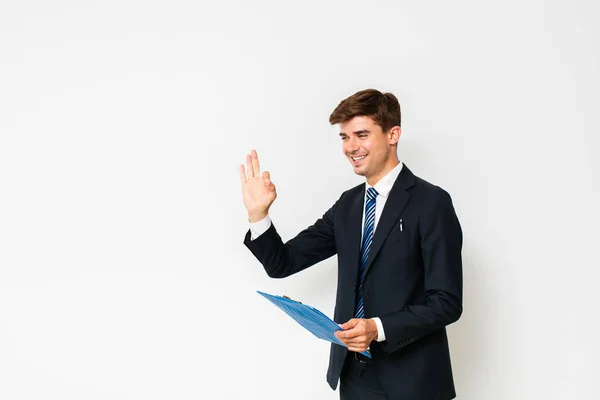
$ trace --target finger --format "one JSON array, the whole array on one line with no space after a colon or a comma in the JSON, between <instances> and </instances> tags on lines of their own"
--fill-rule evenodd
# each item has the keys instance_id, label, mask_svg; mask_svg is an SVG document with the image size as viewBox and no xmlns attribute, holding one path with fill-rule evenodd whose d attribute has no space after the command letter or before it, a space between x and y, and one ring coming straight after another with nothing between
<instances>
[{"instance_id":1,"label":"finger","mask_svg":"<svg viewBox=\"0 0 600 400\"><path fill-rule=\"evenodd\" d=\"M272 182L270 177L270 173L266 171L261 175L266 186L269 191L275 191L275 186Z\"/></svg>"},{"instance_id":2,"label":"finger","mask_svg":"<svg viewBox=\"0 0 600 400\"><path fill-rule=\"evenodd\" d=\"M240 165L239 171L240 175L240 177L242 185L246 184L247 183L247 179L245 169L243 165Z\"/></svg>"},{"instance_id":3,"label":"finger","mask_svg":"<svg viewBox=\"0 0 600 400\"><path fill-rule=\"evenodd\" d=\"M356 340L356 337L360 335L355 331L353 330L349 330L345 331L336 331L338 338L348 341Z\"/></svg>"},{"instance_id":4,"label":"finger","mask_svg":"<svg viewBox=\"0 0 600 400\"><path fill-rule=\"evenodd\" d=\"M364 343L352 342L347 342L346 344L349 349L356 349L353 351L356 351L358 349L362 349L366 348L366 345Z\"/></svg>"},{"instance_id":5,"label":"finger","mask_svg":"<svg viewBox=\"0 0 600 400\"><path fill-rule=\"evenodd\" d=\"M337 338L343 341L345 341L347 340L349 336L347 331L337 330L339 331L335 331L334 334Z\"/></svg>"},{"instance_id":6,"label":"finger","mask_svg":"<svg viewBox=\"0 0 600 400\"><path fill-rule=\"evenodd\" d=\"M363 343L361 342L352 341L344 340L340 339L340 340L345 346L349 348L352 347L359 347L363 345Z\"/></svg>"},{"instance_id":7,"label":"finger","mask_svg":"<svg viewBox=\"0 0 600 400\"><path fill-rule=\"evenodd\" d=\"M355 352L360 353L364 352L367 348L368 347L358 346L354 346L352 347L348 347L348 350L351 351Z\"/></svg>"},{"instance_id":8,"label":"finger","mask_svg":"<svg viewBox=\"0 0 600 400\"><path fill-rule=\"evenodd\" d=\"M252 165L252 159L251 155L248 154L246 158L246 167L248 174L248 179L255 177L254 176L254 171Z\"/></svg>"},{"instance_id":9,"label":"finger","mask_svg":"<svg viewBox=\"0 0 600 400\"><path fill-rule=\"evenodd\" d=\"M253 172L253 176L257 176L256 177L260 176L260 170L258 156L256 150L252 150L252 160Z\"/></svg>"},{"instance_id":10,"label":"finger","mask_svg":"<svg viewBox=\"0 0 600 400\"><path fill-rule=\"evenodd\" d=\"M345 339L341 338L340 337L336 335L336 336L338 339L339 340L345 345L348 346L348 344L347 344Z\"/></svg>"},{"instance_id":11,"label":"finger","mask_svg":"<svg viewBox=\"0 0 600 400\"><path fill-rule=\"evenodd\" d=\"M352 347L366 347L367 345L367 341L363 338L359 339L361 340L346 340L345 343L347 346Z\"/></svg>"},{"instance_id":12,"label":"finger","mask_svg":"<svg viewBox=\"0 0 600 400\"><path fill-rule=\"evenodd\" d=\"M270 173L268 171L264 171L262 174L262 179L266 182L264 183L269 183L270 181Z\"/></svg>"},{"instance_id":13,"label":"finger","mask_svg":"<svg viewBox=\"0 0 600 400\"><path fill-rule=\"evenodd\" d=\"M362 343L366 343L366 336L360 335L354 335L356 336L345 337L346 344L347 343L353 344Z\"/></svg>"},{"instance_id":14,"label":"finger","mask_svg":"<svg viewBox=\"0 0 600 400\"><path fill-rule=\"evenodd\" d=\"M357 319L353 318L354 319L351 319L345 323L341 325L341 328L345 330L351 329L355 327L358 323L360 320L361 319Z\"/></svg>"}]
</instances>

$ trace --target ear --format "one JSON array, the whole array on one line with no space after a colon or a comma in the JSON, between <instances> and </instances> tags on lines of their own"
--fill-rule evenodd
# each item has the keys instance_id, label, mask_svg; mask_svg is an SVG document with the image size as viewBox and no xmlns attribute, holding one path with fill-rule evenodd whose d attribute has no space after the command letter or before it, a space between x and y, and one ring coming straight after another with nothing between
<instances>
[{"instance_id":1,"label":"ear","mask_svg":"<svg viewBox=\"0 0 600 400\"><path fill-rule=\"evenodd\" d=\"M401 135L401 130L400 126L393 126L389 131L389 144L393 145L398 143L399 140Z\"/></svg>"}]
</instances>

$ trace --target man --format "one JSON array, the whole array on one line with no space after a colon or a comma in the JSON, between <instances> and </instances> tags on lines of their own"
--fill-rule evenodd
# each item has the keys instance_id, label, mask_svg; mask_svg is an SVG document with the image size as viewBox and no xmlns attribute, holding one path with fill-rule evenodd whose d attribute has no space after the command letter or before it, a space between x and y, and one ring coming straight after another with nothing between
<instances>
[{"instance_id":1,"label":"man","mask_svg":"<svg viewBox=\"0 0 600 400\"><path fill-rule=\"evenodd\" d=\"M448 192L416 176L397 157L397 144L401 134L401 116L399 102L393 94L367 89L356 93L341 102L331 114L330 124L339 124L343 152L356 173L365 177L366 182L344 192L330 209L312 225L287 242L282 241L268 215L269 208L277 196L275 187L266 171L261 174L257 154L254 150L246 157L246 168L240 165L243 199L248 212L250 228L243 242L262 264L270 277L283 278L305 269L336 254L338 259L338 280L334 320L342 325L342 330L335 334L348 348L332 343L327 380L334 391L340 379L340 398L344 400L364 399L447 400L455 398L455 392L447 336L445 327L458 320L462 312L462 231ZM371 360L359 353L367 349L371 350Z\"/></svg>"}]
</instances>

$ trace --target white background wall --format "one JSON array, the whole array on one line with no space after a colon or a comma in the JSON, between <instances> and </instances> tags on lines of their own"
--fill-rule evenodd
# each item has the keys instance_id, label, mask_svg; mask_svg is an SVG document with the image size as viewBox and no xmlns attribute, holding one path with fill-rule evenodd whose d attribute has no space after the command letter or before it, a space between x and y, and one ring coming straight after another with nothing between
<instances>
[{"instance_id":1,"label":"white background wall","mask_svg":"<svg viewBox=\"0 0 600 400\"><path fill-rule=\"evenodd\" d=\"M342 155L337 130L327 124L329 114L341 99L370 86L397 94L404 114L399 157L418 175L450 191L464 231L464 315L449 328L458 399L592 399L598 397L598 305L600 197L599 127L600 8L595 1L438 1L434 2L350 1L66 1L1 1L0 11L0 399L336 399L325 381L329 346L308 333L254 291L287 294L332 314L337 270L335 257L286 280L270 280L241 241L247 228L237 169L251 147L259 150L262 166L271 171L279 196L270 213L285 240L320 217L342 191L360 182Z\"/></svg>"}]
</instances>

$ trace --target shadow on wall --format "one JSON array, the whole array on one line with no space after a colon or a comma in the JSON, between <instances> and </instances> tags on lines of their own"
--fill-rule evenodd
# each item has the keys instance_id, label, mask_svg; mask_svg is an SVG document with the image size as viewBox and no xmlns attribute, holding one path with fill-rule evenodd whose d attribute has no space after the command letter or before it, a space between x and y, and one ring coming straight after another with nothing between
<instances>
[{"instance_id":1,"label":"shadow on wall","mask_svg":"<svg viewBox=\"0 0 600 400\"><path fill-rule=\"evenodd\" d=\"M448 327L449 341L454 377L458 398L465 399L467 388L477 388L477 382L485 381L485 360L490 358L486 353L490 348L486 338L490 337L492 326L485 323L487 317L490 313L489 301L486 296L485 286L477 271L481 270L482 260L471 247L465 246L463 253L463 314L457 322Z\"/></svg>"},{"instance_id":2,"label":"shadow on wall","mask_svg":"<svg viewBox=\"0 0 600 400\"><path fill-rule=\"evenodd\" d=\"M475 182L479 179L468 158L462 157L460 153L448 153L443 145L437 145L431 148L429 144L404 140L399 149L399 156L416 175L448 191L451 197L463 231L463 247L462 251L463 269L463 313L457 322L447 327L453 372L458 399L478 398L482 391L489 393L490 388L481 387L490 380L490 374L495 368L489 364L493 356L491 343L494 339L494 330L497 322L493 301L490 295L494 290L494 283L490 281L492 275L486 269L490 264L482 250L478 248L478 241L473 239L479 235L472 229L480 229L480 225L473 226L476 221L485 221L479 213L479 208L468 207L471 202L480 200L477 186L466 183Z\"/></svg>"}]
</instances>

